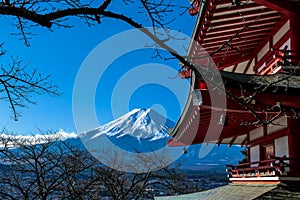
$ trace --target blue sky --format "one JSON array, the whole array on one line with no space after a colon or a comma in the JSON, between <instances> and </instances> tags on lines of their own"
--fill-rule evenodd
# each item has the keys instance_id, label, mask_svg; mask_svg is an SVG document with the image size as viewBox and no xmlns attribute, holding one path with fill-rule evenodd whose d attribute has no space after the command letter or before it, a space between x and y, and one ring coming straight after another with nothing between
<instances>
[{"instance_id":1,"label":"blue sky","mask_svg":"<svg viewBox=\"0 0 300 200\"><path fill-rule=\"evenodd\" d=\"M22 115L16 123L11 118L11 111L8 107L7 102L0 102L0 128L5 127L19 134L27 134L37 132L37 128L44 130L55 130L63 129L68 132L76 132L72 112L72 96L74 80L79 69L84 60L95 47L105 40L118 33L133 28L120 21L109 19L104 19L101 25L89 27L76 19L71 19L69 23L75 26L69 29L60 29L54 28L53 32L43 28L37 27L32 29L33 33L38 34L30 39L31 47L26 47L23 41L19 40L19 36L14 36L10 33L16 33L17 29L11 25L12 21L9 17L2 17L0 21L0 26L5 28L1 30L0 42L5 42L5 49L8 51L5 57L0 58L0 63L4 66L10 62L10 55L17 56L25 63L30 63L30 67L34 68L38 68L39 72L44 75L51 74L51 78L59 87L59 91L64 94L59 97L50 97L46 95L38 96L33 96L34 100L38 101L38 105L29 105L29 108L18 108ZM179 70L178 60L170 60L166 61L159 58L152 58L153 51L147 50L135 51L122 56L113 62L105 72L100 81L97 90L95 100L96 113L100 124L104 124L114 119L111 106L111 97L117 83L125 74L137 66L151 63L167 65L177 70ZM167 88L159 84L143 84L130 95L129 103L125 109L121 109L117 115L125 114L122 110L138 108L146 108L153 107L166 112L168 118L176 122L181 112L181 109L173 93ZM195 17L191 17L186 13L182 16L178 15L175 21L170 27L183 33L190 36L195 22ZM178 78L173 80L174 84L181 83L187 85L186 90L180 92L186 97L188 90L188 83ZM162 75L162 79L170 79L177 74ZM158 67L153 73L161 74ZM136 14L137 19L142 20ZM146 74L141 74L141 76L146 76Z\"/></svg>"}]
</instances>

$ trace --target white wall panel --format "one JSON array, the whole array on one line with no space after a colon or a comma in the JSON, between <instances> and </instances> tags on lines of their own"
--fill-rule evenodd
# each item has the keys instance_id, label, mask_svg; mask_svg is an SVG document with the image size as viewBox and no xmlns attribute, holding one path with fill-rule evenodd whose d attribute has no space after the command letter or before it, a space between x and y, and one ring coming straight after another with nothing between
<instances>
[{"instance_id":1,"label":"white wall panel","mask_svg":"<svg viewBox=\"0 0 300 200\"><path fill-rule=\"evenodd\" d=\"M288 142L288 136L286 136L276 139L275 140L275 156L280 157L284 156L285 154L288 158L289 157Z\"/></svg>"}]
</instances>

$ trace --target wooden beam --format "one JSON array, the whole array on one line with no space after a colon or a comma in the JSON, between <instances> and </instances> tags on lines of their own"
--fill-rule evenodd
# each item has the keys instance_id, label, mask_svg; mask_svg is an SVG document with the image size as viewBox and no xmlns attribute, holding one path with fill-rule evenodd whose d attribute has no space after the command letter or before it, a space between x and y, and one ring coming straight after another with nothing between
<instances>
[{"instance_id":1,"label":"wooden beam","mask_svg":"<svg viewBox=\"0 0 300 200\"><path fill-rule=\"evenodd\" d=\"M232 18L243 18L247 19L247 17L258 16L262 16L268 14L276 13L275 11L268 8L266 8L262 10L254 10L238 12L225 15L223 15L213 16L212 20L211 21L226 20Z\"/></svg>"},{"instance_id":2,"label":"wooden beam","mask_svg":"<svg viewBox=\"0 0 300 200\"><path fill-rule=\"evenodd\" d=\"M224 32L236 30L239 30L245 27L245 25L251 26L248 28L254 27L252 28L257 28L268 25L272 25L276 24L277 20L275 19L266 19L268 20L264 20L260 21L260 20L253 22L247 23L242 23L234 24L229 27L225 27L221 26L217 27L208 27L202 31L207 33L211 32Z\"/></svg>"},{"instance_id":3,"label":"wooden beam","mask_svg":"<svg viewBox=\"0 0 300 200\"><path fill-rule=\"evenodd\" d=\"M247 51L251 51L250 50L255 48L255 45L251 44L247 45L246 43L245 45L241 45L240 51L238 51L234 49L229 49L228 51L225 49L212 55L214 57L218 57L222 56L226 54L228 56L232 54L239 54L241 55L247 53ZM209 51L212 52L214 51Z\"/></svg>"},{"instance_id":4,"label":"wooden beam","mask_svg":"<svg viewBox=\"0 0 300 200\"><path fill-rule=\"evenodd\" d=\"M217 146L221 146L219 145L222 144L223 139L219 139L217 143Z\"/></svg>"},{"instance_id":5,"label":"wooden beam","mask_svg":"<svg viewBox=\"0 0 300 200\"><path fill-rule=\"evenodd\" d=\"M253 61L253 59L249 59L249 60L246 67L245 68L243 72L245 75L249 69L251 64Z\"/></svg>"},{"instance_id":6,"label":"wooden beam","mask_svg":"<svg viewBox=\"0 0 300 200\"><path fill-rule=\"evenodd\" d=\"M249 134L248 132L247 136L241 144L241 147L247 144L249 138ZM250 153L248 153L248 161L250 158ZM250 152L250 151L249 150L249 152Z\"/></svg>"},{"instance_id":7,"label":"wooden beam","mask_svg":"<svg viewBox=\"0 0 300 200\"><path fill-rule=\"evenodd\" d=\"M299 12L300 8L300 7L297 3L293 4L292 2L285 0L284 1L280 0L252 0L257 4L265 6L273 10L275 10L287 16L291 16L294 15Z\"/></svg>"},{"instance_id":8,"label":"wooden beam","mask_svg":"<svg viewBox=\"0 0 300 200\"><path fill-rule=\"evenodd\" d=\"M265 29L253 30L241 32L239 35L239 37L247 36L251 36L255 34L259 34L262 33L266 34L271 29L267 28ZM217 41L223 39L227 40L231 38L235 33L231 33L233 34L221 35L223 36L218 35L212 36L210 34L210 37L204 39L204 41L208 42Z\"/></svg>"},{"instance_id":9,"label":"wooden beam","mask_svg":"<svg viewBox=\"0 0 300 200\"><path fill-rule=\"evenodd\" d=\"M222 54L229 51L227 49L228 47L230 52L231 51L239 52L240 53L246 50L247 49L251 48L251 49L256 47L256 46L259 42L257 39L256 41L248 42L244 42L230 43L230 46L225 46L223 49L213 55L220 54ZM221 46L224 44L219 44L221 45L207 46L203 47L203 48L198 51L197 51L196 55L201 55L199 56L206 55L208 54L206 53L211 53L213 52Z\"/></svg>"},{"instance_id":10,"label":"wooden beam","mask_svg":"<svg viewBox=\"0 0 300 200\"><path fill-rule=\"evenodd\" d=\"M242 39L238 38L234 39L233 41L239 40L243 42L248 42L248 41L250 42L254 40L261 40L261 37L265 35L265 32L262 32L262 33L250 35L248 36L243 36ZM224 38L223 40L219 39L221 40L213 40L205 41L207 42L203 43L203 47L205 45L208 45L216 43L222 43L222 44L228 40L228 38Z\"/></svg>"},{"instance_id":11,"label":"wooden beam","mask_svg":"<svg viewBox=\"0 0 300 200\"><path fill-rule=\"evenodd\" d=\"M213 22L209 25L212 27L222 27L226 26L231 27L232 25L239 24L245 24L245 23L242 18L240 19L230 19L226 20L226 21L225 25L224 22ZM271 13L269 14L261 15L259 19L257 20L257 16L254 16L246 18L246 19L247 22L256 21L254 20L261 21L273 19L276 20L276 19L280 19L281 15L278 13Z\"/></svg>"},{"instance_id":12,"label":"wooden beam","mask_svg":"<svg viewBox=\"0 0 300 200\"><path fill-rule=\"evenodd\" d=\"M240 31L239 30L237 31L231 31L223 33L211 33L204 36L206 38L203 40L207 40L211 38L219 38L226 37L230 38L236 34L236 33ZM247 33L251 35L251 34L256 33L261 31L265 31L269 32L274 25L265 25L267 26L263 26L258 29L248 28L238 34L241 35L246 35Z\"/></svg>"},{"instance_id":13,"label":"wooden beam","mask_svg":"<svg viewBox=\"0 0 300 200\"><path fill-rule=\"evenodd\" d=\"M229 147L231 147L238 136L234 136L236 137L233 137L229 144Z\"/></svg>"},{"instance_id":14,"label":"wooden beam","mask_svg":"<svg viewBox=\"0 0 300 200\"><path fill-rule=\"evenodd\" d=\"M254 37L249 39L244 41L245 40L240 40L237 38L233 40L230 44L233 45L237 45L245 43L252 43L261 41L262 40L258 37ZM215 47L215 48L220 46L224 44L227 40L224 40L219 42L219 41L212 43L206 43L201 46L206 49L207 48Z\"/></svg>"},{"instance_id":15,"label":"wooden beam","mask_svg":"<svg viewBox=\"0 0 300 200\"><path fill-rule=\"evenodd\" d=\"M230 43L230 45L234 48L239 48L247 46L252 46L256 45L261 41L257 40L253 40L255 41L247 42L249 41L245 42L243 41ZM207 46L203 48L207 51L215 50L217 48L223 44L219 44L221 45Z\"/></svg>"},{"instance_id":16,"label":"wooden beam","mask_svg":"<svg viewBox=\"0 0 300 200\"><path fill-rule=\"evenodd\" d=\"M229 61L229 58L233 58L232 61L234 61L233 63L236 63L238 59L237 60L237 55L240 58L244 59L249 58L248 55L250 55L249 51L253 51L254 47L245 49L242 49L242 51L238 52L234 50L230 50L227 52L222 51L210 56L217 65L217 62L224 60L222 56L226 54L226 64L228 59ZM193 56L193 61L206 58L208 57L208 54L200 54ZM232 62L231 61L231 66L232 64Z\"/></svg>"},{"instance_id":17,"label":"wooden beam","mask_svg":"<svg viewBox=\"0 0 300 200\"><path fill-rule=\"evenodd\" d=\"M242 10L247 9L257 8L258 6L258 5L252 2L238 6L224 7L213 10L214 14L224 13L230 11L230 12L234 11L238 11Z\"/></svg>"},{"instance_id":18,"label":"wooden beam","mask_svg":"<svg viewBox=\"0 0 300 200\"><path fill-rule=\"evenodd\" d=\"M237 68L239 63L235 63L234 68L233 66L232 72L235 72Z\"/></svg>"}]
</instances>

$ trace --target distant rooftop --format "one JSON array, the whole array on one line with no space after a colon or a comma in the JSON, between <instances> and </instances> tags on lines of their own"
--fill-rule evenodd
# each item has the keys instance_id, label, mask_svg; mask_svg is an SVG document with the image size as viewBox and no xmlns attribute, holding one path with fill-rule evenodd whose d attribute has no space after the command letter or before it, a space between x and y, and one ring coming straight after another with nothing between
<instances>
[{"instance_id":1,"label":"distant rooftop","mask_svg":"<svg viewBox=\"0 0 300 200\"><path fill-rule=\"evenodd\" d=\"M230 184L228 185L217 188L201 192L183 195L176 196L158 197L154 198L157 200L194 200L198 199L205 200L216 200L214 199L223 200L239 200L246 199L244 200L254 199L268 192L277 187L276 185L253 185L255 184L247 185L243 184L243 185Z\"/></svg>"},{"instance_id":2,"label":"distant rooftop","mask_svg":"<svg viewBox=\"0 0 300 200\"><path fill-rule=\"evenodd\" d=\"M227 199L234 200L246 200L253 199L257 200L280 199L300 199L300 186L292 185L281 184L277 185L259 184L239 184L241 185L233 184L228 185L217 188L201 192L183 195L175 196L157 197L154 199L159 200L195 200L199 199L204 200L229 200Z\"/></svg>"}]
</instances>

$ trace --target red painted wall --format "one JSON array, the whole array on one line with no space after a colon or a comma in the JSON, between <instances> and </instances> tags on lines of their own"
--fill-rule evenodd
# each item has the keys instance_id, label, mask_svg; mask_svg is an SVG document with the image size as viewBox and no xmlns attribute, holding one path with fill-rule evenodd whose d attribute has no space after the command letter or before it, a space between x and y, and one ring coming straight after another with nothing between
<instances>
[{"instance_id":1,"label":"red painted wall","mask_svg":"<svg viewBox=\"0 0 300 200\"><path fill-rule=\"evenodd\" d=\"M289 157L293 159L293 160L290 161L290 164L292 168L290 169L291 171L291 175L296 176L300 176L300 119L296 119L294 120L290 119L289 122L290 132L288 140L289 144Z\"/></svg>"}]
</instances>

